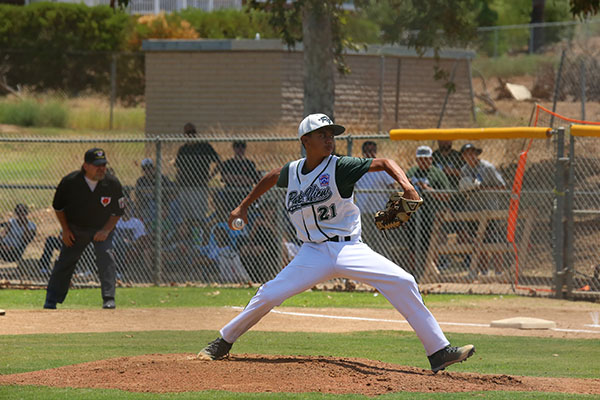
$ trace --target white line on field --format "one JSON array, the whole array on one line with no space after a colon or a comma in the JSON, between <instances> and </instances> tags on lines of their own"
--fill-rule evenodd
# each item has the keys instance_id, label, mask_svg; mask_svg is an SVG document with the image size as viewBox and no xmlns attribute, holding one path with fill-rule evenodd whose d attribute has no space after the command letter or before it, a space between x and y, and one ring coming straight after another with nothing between
<instances>
[{"instance_id":1,"label":"white line on field","mask_svg":"<svg viewBox=\"0 0 600 400\"><path fill-rule=\"evenodd\" d=\"M400 320L382 319L361 317L328 315L320 314L307 313L291 312L287 312L275 310L270 310L271 313L286 315L321 318L331 319L354 320L378 322L407 323L405 320ZM489 324L466 323L454 322L437 322L441 325L463 326L484 327L490 327ZM554 328L550 328L550 330L562 332L585 333L596 333L600 334L600 331L572 329ZM243 307L232 306L231 309L243 310Z\"/></svg>"}]
</instances>

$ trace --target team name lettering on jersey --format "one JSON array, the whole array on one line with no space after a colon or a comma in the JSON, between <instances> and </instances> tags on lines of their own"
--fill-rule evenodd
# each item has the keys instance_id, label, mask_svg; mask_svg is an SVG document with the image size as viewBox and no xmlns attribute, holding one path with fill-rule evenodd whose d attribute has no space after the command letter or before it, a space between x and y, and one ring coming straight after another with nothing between
<instances>
[{"instance_id":1,"label":"team name lettering on jersey","mask_svg":"<svg viewBox=\"0 0 600 400\"><path fill-rule=\"evenodd\" d=\"M288 197L287 212L292 213L304 207L323 202L329 200L333 194L331 188L328 186L321 188L314 184L313 184L304 191L290 191Z\"/></svg>"}]
</instances>

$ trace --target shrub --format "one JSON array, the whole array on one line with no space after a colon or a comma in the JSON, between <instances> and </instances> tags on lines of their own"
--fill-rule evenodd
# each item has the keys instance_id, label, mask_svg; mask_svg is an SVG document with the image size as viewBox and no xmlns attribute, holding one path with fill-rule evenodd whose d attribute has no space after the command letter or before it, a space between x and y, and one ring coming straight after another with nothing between
<instances>
[{"instance_id":1,"label":"shrub","mask_svg":"<svg viewBox=\"0 0 600 400\"><path fill-rule=\"evenodd\" d=\"M41 105L35 125L41 127L52 127L63 128L67 126L69 113L63 101L53 99L41 104Z\"/></svg>"},{"instance_id":2,"label":"shrub","mask_svg":"<svg viewBox=\"0 0 600 400\"><path fill-rule=\"evenodd\" d=\"M24 99L26 100L14 101L9 101L4 103L0 106L2 110L1 114L2 118L2 123L13 125L26 126L24 127L34 126L39 116L40 108L36 101L31 99Z\"/></svg>"},{"instance_id":3,"label":"shrub","mask_svg":"<svg viewBox=\"0 0 600 400\"><path fill-rule=\"evenodd\" d=\"M70 94L75 94L87 90L108 93L110 85L110 52L122 50L129 18L126 14L114 11L107 6L89 7L82 4L52 3L35 3L24 7L18 6L0 5L0 50L2 50L2 67L9 84L14 86L19 84L35 91L60 90Z\"/></svg>"},{"instance_id":4,"label":"shrub","mask_svg":"<svg viewBox=\"0 0 600 400\"><path fill-rule=\"evenodd\" d=\"M176 15L172 14L167 16L163 11L157 15L145 15L137 18L137 22L134 26L133 31L130 35L127 41L127 45L129 49L136 51L141 50L142 40L152 38L156 39L160 38L179 39L197 39L199 35L189 22Z\"/></svg>"},{"instance_id":5,"label":"shrub","mask_svg":"<svg viewBox=\"0 0 600 400\"><path fill-rule=\"evenodd\" d=\"M191 9L189 8L174 14L189 22L201 38L222 39L254 39L257 32L263 38L279 38L278 34L269 24L268 17L265 13L255 10L244 10L220 9L209 13L199 9Z\"/></svg>"},{"instance_id":6,"label":"shrub","mask_svg":"<svg viewBox=\"0 0 600 400\"><path fill-rule=\"evenodd\" d=\"M55 127L62 128L66 126L68 121L68 111L63 101L55 99L51 99L47 101L40 101L30 98L26 98L21 100L7 100L0 103L0 122L7 124L22 126L27 127L33 126L40 127Z\"/></svg>"}]
</instances>

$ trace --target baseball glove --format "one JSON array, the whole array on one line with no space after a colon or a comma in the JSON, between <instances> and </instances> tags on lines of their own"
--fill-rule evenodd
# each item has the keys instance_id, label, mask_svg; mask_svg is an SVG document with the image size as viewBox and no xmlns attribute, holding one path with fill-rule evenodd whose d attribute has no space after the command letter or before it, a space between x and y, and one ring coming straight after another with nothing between
<instances>
[{"instance_id":1,"label":"baseball glove","mask_svg":"<svg viewBox=\"0 0 600 400\"><path fill-rule=\"evenodd\" d=\"M385 230L394 229L399 227L410 219L412 213L413 213L422 205L423 201L422 199L415 200L407 199L402 196L402 192L396 192L391 194L384 210L376 212L375 217L374 216L376 227L380 230Z\"/></svg>"}]
</instances>

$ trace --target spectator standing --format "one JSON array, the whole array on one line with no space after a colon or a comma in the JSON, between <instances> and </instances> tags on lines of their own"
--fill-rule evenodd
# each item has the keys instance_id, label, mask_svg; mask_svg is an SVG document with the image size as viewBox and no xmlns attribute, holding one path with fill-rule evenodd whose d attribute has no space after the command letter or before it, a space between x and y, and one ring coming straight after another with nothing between
<instances>
[{"instance_id":1,"label":"spectator standing","mask_svg":"<svg viewBox=\"0 0 600 400\"><path fill-rule=\"evenodd\" d=\"M459 190L466 194L465 209L469 211L500 210L500 197L495 193L489 191L506 189L505 182L501 174L491 162L478 158L483 150L468 142L461 149L461 155L466 163L461 170L461 178L459 182ZM485 230L484 243L497 243L503 240L497 221L490 220ZM459 234L459 242L474 241L478 227L476 222L465 223ZM485 267L491 256L483 252L481 266ZM497 274L501 274L501 260L495 259L494 264ZM485 273L480 266L479 271L471 271L471 279L478 272ZM470 256L466 262L470 265Z\"/></svg>"},{"instance_id":2,"label":"spectator standing","mask_svg":"<svg viewBox=\"0 0 600 400\"><path fill-rule=\"evenodd\" d=\"M154 162L151 158L144 158L141 163L142 175L137 180L135 186L135 201L137 213L146 226L150 226L156 215L156 202L155 195L157 181L156 180L156 168ZM172 183L170 179L164 175L161 174L161 180L163 187L168 190L172 190Z\"/></svg>"},{"instance_id":3,"label":"spectator standing","mask_svg":"<svg viewBox=\"0 0 600 400\"><path fill-rule=\"evenodd\" d=\"M20 260L28 244L32 241L36 234L36 224L28 219L29 209L25 204L18 203L14 209L14 216L6 223L1 224L5 229L0 239L0 259L9 262L14 262Z\"/></svg>"},{"instance_id":4,"label":"spectator standing","mask_svg":"<svg viewBox=\"0 0 600 400\"><path fill-rule=\"evenodd\" d=\"M243 141L234 141L232 146L234 153L234 157L225 161L219 166L218 171L224 184L224 188L220 192L219 196L220 204L219 210L221 210L225 213L218 218L228 217L229 213L243 200L260 178L260 174L257 170L254 162L248 159L245 155L247 144Z\"/></svg>"},{"instance_id":5,"label":"spectator standing","mask_svg":"<svg viewBox=\"0 0 600 400\"><path fill-rule=\"evenodd\" d=\"M361 213L361 219L366 222L362 226L363 231L362 236L363 240L376 251L390 257L391 255L388 248L389 241L385 240L375 240L381 237L374 223L372 223L374 214L378 211L384 208L389 196L389 189L396 187L396 181L388 174L384 171L375 171L364 175L355 183L354 187L356 191L355 196L355 202ZM370 159L375 159L377 156L377 143L373 141L365 141L362 146L362 152L363 158ZM390 235L396 235L398 232L390 232Z\"/></svg>"},{"instance_id":6,"label":"spectator standing","mask_svg":"<svg viewBox=\"0 0 600 400\"><path fill-rule=\"evenodd\" d=\"M419 146L416 151L416 165L408 170L406 174L415 188L424 200L423 207L421 207L421 213L416 215L416 218L411 218L409 223L411 228L415 231L419 246L415 255L416 263L415 277L418 281L423 272L423 268L425 259L429 246L433 223L436 213L444 207L449 198L450 183L447 177L441 169L433 165L432 149L427 146ZM415 226L418 224L418 232Z\"/></svg>"},{"instance_id":7,"label":"spectator standing","mask_svg":"<svg viewBox=\"0 0 600 400\"><path fill-rule=\"evenodd\" d=\"M185 218L202 220L206 217L208 200L208 190L207 186L210 176L211 163L216 163L218 167L221 162L219 156L212 146L207 142L202 142L192 141L181 146L178 151L175 164L177 171L176 176L176 180L179 190L179 195L178 200ZM191 123L186 123L184 127L184 134L191 139L195 138L197 134L195 126Z\"/></svg>"},{"instance_id":8,"label":"spectator standing","mask_svg":"<svg viewBox=\"0 0 600 400\"><path fill-rule=\"evenodd\" d=\"M124 213L125 202L121 184L117 178L106 173L107 158L104 151L99 148L92 148L85 153L82 168L67 175L60 181L54 196L53 207L62 229L62 249L49 278L44 309L56 309L56 304L64 302L78 260L89 243L93 243L96 255L96 262L101 285L101 292L103 300L103 308L115 309L115 291L116 263L111 251L112 247L113 231L119 219Z\"/></svg>"}]
</instances>

